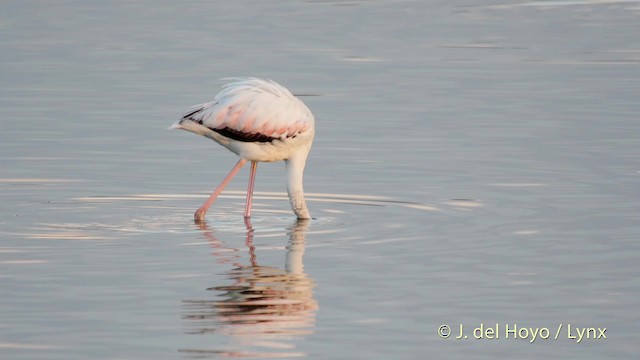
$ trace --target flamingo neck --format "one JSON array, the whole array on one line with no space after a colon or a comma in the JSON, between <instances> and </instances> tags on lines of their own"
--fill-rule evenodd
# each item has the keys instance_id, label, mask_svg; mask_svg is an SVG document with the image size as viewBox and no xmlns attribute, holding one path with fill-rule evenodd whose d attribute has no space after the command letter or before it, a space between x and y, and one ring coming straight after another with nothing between
<instances>
[{"instance_id":1,"label":"flamingo neck","mask_svg":"<svg viewBox=\"0 0 640 360\"><path fill-rule=\"evenodd\" d=\"M298 219L311 219L304 196L303 185L303 174L306 161L306 153L302 157L301 153L299 156L294 156L285 160L287 175L287 190L293 212L295 213Z\"/></svg>"}]
</instances>

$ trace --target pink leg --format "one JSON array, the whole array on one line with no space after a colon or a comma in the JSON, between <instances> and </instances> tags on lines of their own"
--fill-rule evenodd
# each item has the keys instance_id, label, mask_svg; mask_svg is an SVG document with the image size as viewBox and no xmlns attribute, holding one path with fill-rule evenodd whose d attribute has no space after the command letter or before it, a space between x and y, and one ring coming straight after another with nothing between
<instances>
[{"instance_id":1,"label":"pink leg","mask_svg":"<svg viewBox=\"0 0 640 360\"><path fill-rule=\"evenodd\" d=\"M252 199L254 188L256 171L257 167L257 163L256 161L252 161L248 188L247 191L247 195L246 202L244 218L249 218L251 214L252 203Z\"/></svg>"},{"instance_id":2,"label":"pink leg","mask_svg":"<svg viewBox=\"0 0 640 360\"><path fill-rule=\"evenodd\" d=\"M208 209L213 203L218 196L223 190L230 180L233 178L246 162L246 159L240 159L238 162L216 189L200 208L195 212L194 217L196 223L200 223L204 221L205 215Z\"/></svg>"}]
</instances>

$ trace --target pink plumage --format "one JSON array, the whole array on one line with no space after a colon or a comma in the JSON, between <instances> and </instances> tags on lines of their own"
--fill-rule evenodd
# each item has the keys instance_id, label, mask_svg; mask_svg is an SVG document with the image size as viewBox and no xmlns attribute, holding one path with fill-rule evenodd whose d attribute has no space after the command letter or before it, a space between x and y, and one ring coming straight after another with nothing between
<instances>
[{"instance_id":1,"label":"pink plumage","mask_svg":"<svg viewBox=\"0 0 640 360\"><path fill-rule=\"evenodd\" d=\"M250 78L233 78L231 82L223 86L213 101L193 106L172 128L182 129L211 138L239 156L240 160L211 196L195 214L196 221L203 221L205 213L224 187L244 164L248 161L252 162L245 214L246 218L250 217L253 187L257 162L285 161L287 170L287 189L293 211L299 219L310 219L303 193L302 176L308 154L314 138L314 117L306 105L292 94L289 90L273 81L249 77Z\"/></svg>"},{"instance_id":2,"label":"pink plumage","mask_svg":"<svg viewBox=\"0 0 640 360\"><path fill-rule=\"evenodd\" d=\"M261 136L277 138L293 136L313 127L313 116L307 107L288 90L275 82L253 78L242 78L224 86L212 102L196 105L182 118L194 121L210 129L217 130L227 129L231 131L246 134L250 136Z\"/></svg>"}]
</instances>

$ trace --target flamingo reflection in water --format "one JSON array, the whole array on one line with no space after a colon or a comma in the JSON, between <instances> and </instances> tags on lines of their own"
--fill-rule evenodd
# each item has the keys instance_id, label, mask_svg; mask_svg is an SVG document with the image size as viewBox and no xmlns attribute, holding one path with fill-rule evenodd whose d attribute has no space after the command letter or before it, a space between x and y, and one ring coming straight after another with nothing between
<instances>
[{"instance_id":1,"label":"flamingo reflection in water","mask_svg":"<svg viewBox=\"0 0 640 360\"><path fill-rule=\"evenodd\" d=\"M247 218L246 244L249 255L249 265L237 264L237 251L229 251L206 224L200 224L203 233L214 249L213 255L218 258L218 262L233 267L225 273L231 284L215 286L207 289L216 292L214 300L184 300L183 305L188 334L205 334L209 333L227 335L233 341L233 348L212 350L184 349L180 350L199 356L269 358L297 357L307 355L294 350L293 341L313 332L318 305L313 296L313 281L304 272L303 258L305 247L305 233L309 225L309 220L299 220L289 229L289 238L284 269L275 267L259 265L253 241L254 230Z\"/></svg>"}]
</instances>

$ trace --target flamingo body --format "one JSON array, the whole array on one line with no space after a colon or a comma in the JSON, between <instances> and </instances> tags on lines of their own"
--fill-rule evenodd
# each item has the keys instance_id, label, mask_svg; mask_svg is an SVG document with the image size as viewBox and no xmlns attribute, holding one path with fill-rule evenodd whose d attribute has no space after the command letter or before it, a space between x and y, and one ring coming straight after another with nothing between
<instances>
[{"instance_id":1,"label":"flamingo body","mask_svg":"<svg viewBox=\"0 0 640 360\"><path fill-rule=\"evenodd\" d=\"M195 105L178 121L170 128L183 129L210 138L239 156L240 161L209 199L195 214L196 221L202 221L208 208L228 182L247 161L252 162L245 217L250 217L253 187L257 162L271 162L284 160L287 168L287 188L293 211L301 219L310 218L304 199L302 187L302 177L306 160L314 138L314 118L310 110L286 88L272 81L255 78L234 78L232 82L226 84L211 102Z\"/></svg>"}]
</instances>

